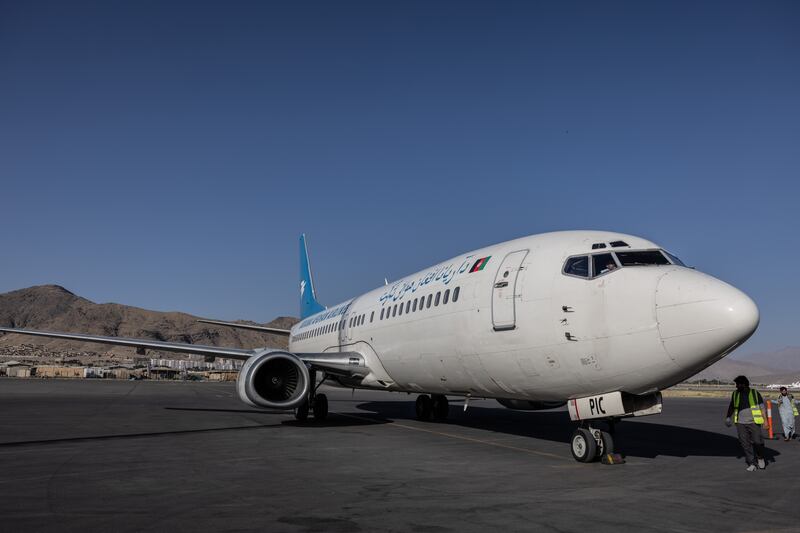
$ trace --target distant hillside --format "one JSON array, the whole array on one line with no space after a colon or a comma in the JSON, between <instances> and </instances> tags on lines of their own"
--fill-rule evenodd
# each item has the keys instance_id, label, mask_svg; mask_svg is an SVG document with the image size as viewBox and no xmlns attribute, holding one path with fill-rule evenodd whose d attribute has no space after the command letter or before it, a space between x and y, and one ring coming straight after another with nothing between
<instances>
[{"instance_id":1,"label":"distant hillside","mask_svg":"<svg viewBox=\"0 0 800 533\"><path fill-rule=\"evenodd\" d=\"M762 376L781 373L780 369L766 367L747 362L737 360L726 357L689 379L692 380L699 380L703 379L712 380L732 381L737 375L745 375L752 379L757 376Z\"/></svg>"},{"instance_id":2,"label":"distant hillside","mask_svg":"<svg viewBox=\"0 0 800 533\"><path fill-rule=\"evenodd\" d=\"M786 347L779 350L768 352L761 352L752 354L734 355L735 359L762 366L765 366L800 373L800 347Z\"/></svg>"},{"instance_id":3,"label":"distant hillside","mask_svg":"<svg viewBox=\"0 0 800 533\"><path fill-rule=\"evenodd\" d=\"M0 325L8 327L93 334L99 335L143 338L163 341L243 348L265 347L286 348L288 337L198 323L195 316L177 312L159 312L113 303L97 304L80 297L58 285L44 285L0 294ZM134 349L10 334L0 334L0 346L7 345L33 344L45 346L49 350L78 350L132 355ZM286 329L290 328L298 320L290 317L280 317L265 325Z\"/></svg>"},{"instance_id":4,"label":"distant hillside","mask_svg":"<svg viewBox=\"0 0 800 533\"><path fill-rule=\"evenodd\" d=\"M746 375L755 383L774 383L778 382L789 383L800 379L800 347L787 347L773 352L761 352L753 354L734 355L725 358L691 378L691 380L706 379L717 379L729 381L738 375Z\"/></svg>"}]
</instances>

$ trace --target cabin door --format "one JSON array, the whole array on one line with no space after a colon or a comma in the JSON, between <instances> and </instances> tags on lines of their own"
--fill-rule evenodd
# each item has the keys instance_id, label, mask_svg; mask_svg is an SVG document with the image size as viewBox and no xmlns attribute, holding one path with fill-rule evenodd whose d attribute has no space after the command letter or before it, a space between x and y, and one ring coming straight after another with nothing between
<instances>
[{"instance_id":1,"label":"cabin door","mask_svg":"<svg viewBox=\"0 0 800 533\"><path fill-rule=\"evenodd\" d=\"M517 283L521 266L529 251L524 249L507 254L500 265L495 277L492 295L492 316L493 326L495 331L513 330L516 326L516 302L520 297L520 287Z\"/></svg>"}]
</instances>

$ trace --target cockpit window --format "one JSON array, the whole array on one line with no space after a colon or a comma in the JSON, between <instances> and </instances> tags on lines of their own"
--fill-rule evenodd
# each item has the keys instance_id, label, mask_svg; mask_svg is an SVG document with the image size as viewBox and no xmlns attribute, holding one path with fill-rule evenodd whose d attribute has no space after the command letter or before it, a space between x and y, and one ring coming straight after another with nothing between
<instances>
[{"instance_id":1,"label":"cockpit window","mask_svg":"<svg viewBox=\"0 0 800 533\"><path fill-rule=\"evenodd\" d=\"M669 252L665 250L661 251L668 256L672 263L681 266L686 266L679 258Z\"/></svg>"},{"instance_id":2,"label":"cockpit window","mask_svg":"<svg viewBox=\"0 0 800 533\"><path fill-rule=\"evenodd\" d=\"M580 256L578 257L572 257L567 260L564 269L565 274L587 278L589 277L589 262L587 256Z\"/></svg>"},{"instance_id":3,"label":"cockpit window","mask_svg":"<svg viewBox=\"0 0 800 533\"><path fill-rule=\"evenodd\" d=\"M586 256L577 256L568 258L565 264L563 274L588 279L592 279L623 267L657 265L668 265L673 264L681 266L686 266L677 257L664 250L650 250L602 252Z\"/></svg>"},{"instance_id":4,"label":"cockpit window","mask_svg":"<svg viewBox=\"0 0 800 533\"><path fill-rule=\"evenodd\" d=\"M668 265L670 263L666 256L659 250L646 250L647 251L615 252L620 263L623 267L628 266L659 265Z\"/></svg>"},{"instance_id":5,"label":"cockpit window","mask_svg":"<svg viewBox=\"0 0 800 533\"><path fill-rule=\"evenodd\" d=\"M602 254L597 254L592 256L593 268L593 276L596 277L611 271L615 270L618 266L611 253L606 253Z\"/></svg>"}]
</instances>

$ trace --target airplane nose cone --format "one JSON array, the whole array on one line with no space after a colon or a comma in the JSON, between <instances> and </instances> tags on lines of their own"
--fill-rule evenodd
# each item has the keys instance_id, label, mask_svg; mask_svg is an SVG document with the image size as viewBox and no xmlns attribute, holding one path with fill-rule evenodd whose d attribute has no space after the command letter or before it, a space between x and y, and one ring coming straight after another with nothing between
<instances>
[{"instance_id":1,"label":"airplane nose cone","mask_svg":"<svg viewBox=\"0 0 800 533\"><path fill-rule=\"evenodd\" d=\"M681 268L667 273L658 282L656 296L656 313L660 335L667 353L677 363L686 368L704 367L727 354L753 334L759 324L759 311L753 300L740 290L717 279L693 270Z\"/></svg>"}]
</instances>

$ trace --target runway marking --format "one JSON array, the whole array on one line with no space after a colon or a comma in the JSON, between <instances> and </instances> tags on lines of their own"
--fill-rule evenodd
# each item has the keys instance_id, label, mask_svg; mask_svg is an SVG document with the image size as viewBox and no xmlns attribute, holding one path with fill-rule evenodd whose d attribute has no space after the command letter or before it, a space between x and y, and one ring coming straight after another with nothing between
<instances>
[{"instance_id":1,"label":"runway marking","mask_svg":"<svg viewBox=\"0 0 800 533\"><path fill-rule=\"evenodd\" d=\"M502 448L556 459L560 461L566 460L565 457L558 455L500 443L486 440L449 433L417 427L388 420L381 420L392 426L437 435L480 444ZM341 413L331 413L339 416L372 422L376 422L376 420L361 416Z\"/></svg>"},{"instance_id":2,"label":"runway marking","mask_svg":"<svg viewBox=\"0 0 800 533\"><path fill-rule=\"evenodd\" d=\"M255 424L251 425L228 427L196 429L166 431L158 432L147 432L122 434L100 435L80 437L72 437L49 439L43 439L22 441L0 442L0 449L5 448L59 444L93 441L111 440L135 438L148 438L159 437L167 435L179 435L205 433L228 431L237 431L280 427L280 424Z\"/></svg>"}]
</instances>

